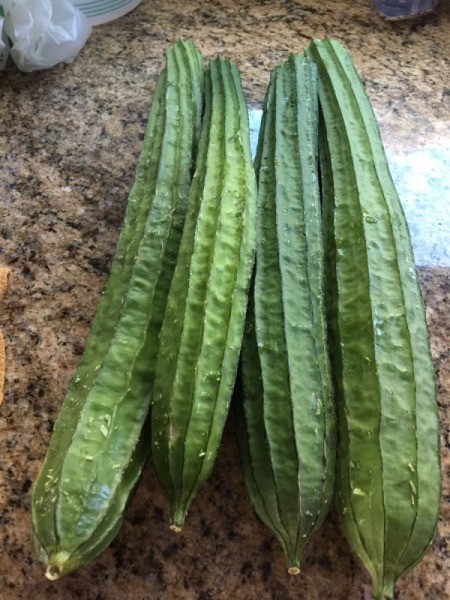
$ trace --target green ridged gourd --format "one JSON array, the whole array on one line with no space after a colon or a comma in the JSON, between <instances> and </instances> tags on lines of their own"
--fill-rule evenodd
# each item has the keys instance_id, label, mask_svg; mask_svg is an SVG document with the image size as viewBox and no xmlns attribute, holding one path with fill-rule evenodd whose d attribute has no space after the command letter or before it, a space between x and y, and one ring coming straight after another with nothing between
<instances>
[{"instance_id":1,"label":"green ridged gourd","mask_svg":"<svg viewBox=\"0 0 450 600\"><path fill-rule=\"evenodd\" d=\"M372 108L348 54L337 41L313 39L306 52L318 65L320 103L323 119L320 136L325 241L329 255L327 292L332 346L332 367L337 399L338 429L336 494L339 514L350 545L363 561L372 578L374 599L393 599L395 580L421 560L432 540L438 516L440 493L439 434L433 365L430 354L425 315L406 220L390 174Z\"/></svg>"},{"instance_id":2,"label":"green ridged gourd","mask_svg":"<svg viewBox=\"0 0 450 600\"><path fill-rule=\"evenodd\" d=\"M237 66L219 57L212 60L205 75L205 111L197 163L189 201L189 209L162 330L152 409L152 457L157 474L169 498L171 527L177 531L182 527L187 511L197 492L211 472L218 449L235 381L242 339L250 278L254 261L256 184L250 153L248 115Z\"/></svg>"},{"instance_id":3,"label":"green ridged gourd","mask_svg":"<svg viewBox=\"0 0 450 600\"><path fill-rule=\"evenodd\" d=\"M38 555L47 565L47 577L54 579L92 560L107 547L120 528L125 507L149 454L149 422L148 415L158 347L158 337L185 219L196 151L199 139L203 97L203 68L200 54L191 43L178 42L166 52L166 65L157 83L142 150L138 161L135 180L129 196L123 223L109 277L94 318L84 352L71 382L53 432L43 467L33 487L31 504L34 542Z\"/></svg>"},{"instance_id":4,"label":"green ridged gourd","mask_svg":"<svg viewBox=\"0 0 450 600\"><path fill-rule=\"evenodd\" d=\"M266 96L255 164L258 186L256 263L242 351L239 392L236 396L236 426L242 466L249 495L257 514L273 532L283 548L291 575L299 573L301 554L310 537L318 528L329 511L333 489L335 454L335 422L326 334L324 286L324 255L318 174L318 104L316 67L310 60L292 54L287 62L273 72Z\"/></svg>"}]
</instances>

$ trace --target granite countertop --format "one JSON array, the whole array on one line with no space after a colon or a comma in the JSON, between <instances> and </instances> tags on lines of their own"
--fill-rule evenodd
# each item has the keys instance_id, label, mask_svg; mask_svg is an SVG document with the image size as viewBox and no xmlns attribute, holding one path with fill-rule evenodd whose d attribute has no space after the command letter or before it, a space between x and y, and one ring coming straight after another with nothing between
<instances>
[{"instance_id":1,"label":"granite countertop","mask_svg":"<svg viewBox=\"0 0 450 600\"><path fill-rule=\"evenodd\" d=\"M144 0L137 9L116 22L96 28L75 62L32 74L18 73L11 62L0 76L0 150L3 165L0 175L0 264L12 268L10 287L0 308L0 324L8 347L4 405L0 411L0 600L56 599L103 600L217 600L370 599L370 578L349 549L332 514L304 552L302 576L288 577L282 552L271 534L255 516L246 495L231 424L227 425L221 450L211 478L196 498L182 534L174 534L167 525L168 506L150 465L126 513L125 524L110 548L97 561L56 582L48 581L32 550L30 531L30 488L42 464L55 418L86 339L90 323L111 262L139 152L155 82L164 60L164 49L180 37L194 40L207 58L219 52L238 63L250 107L260 109L270 70L291 51L302 51L309 37L333 36L348 46L372 101L411 228L428 321L437 380L442 431L443 490L441 516L435 542L423 562L397 584L397 599L450 599L450 414L449 333L448 308L450 261L448 251L448 175L450 164L449 80L450 3L445 0L429 16L402 23L383 22L368 1L316 0Z\"/></svg>"}]
</instances>

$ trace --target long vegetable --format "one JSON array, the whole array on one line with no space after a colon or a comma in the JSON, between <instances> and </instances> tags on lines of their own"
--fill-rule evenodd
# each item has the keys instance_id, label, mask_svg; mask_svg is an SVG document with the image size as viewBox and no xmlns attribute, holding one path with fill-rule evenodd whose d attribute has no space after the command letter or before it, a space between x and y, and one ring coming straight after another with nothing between
<instances>
[{"instance_id":1,"label":"long vegetable","mask_svg":"<svg viewBox=\"0 0 450 600\"><path fill-rule=\"evenodd\" d=\"M152 414L152 455L157 474L170 499L172 527L178 529L183 525L186 513L199 488L209 475L214 463L228 410L235 379L242 339L249 282L254 259L256 183L251 162L247 110L236 65L217 57L211 61L205 79L205 112L196 171L191 190L189 210L162 329Z\"/></svg>"},{"instance_id":2,"label":"long vegetable","mask_svg":"<svg viewBox=\"0 0 450 600\"><path fill-rule=\"evenodd\" d=\"M337 498L340 516L349 541L371 574L374 598L393 598L394 581L421 559L431 542L437 521L440 493L439 440L434 375L429 348L425 316L415 269L407 224L389 170L371 106L349 56L338 42L313 40L306 51L318 65L320 106L323 114L321 138L321 162L324 202L325 241L330 253L328 303L331 323L333 376L336 388L338 413Z\"/></svg>"},{"instance_id":3,"label":"long vegetable","mask_svg":"<svg viewBox=\"0 0 450 600\"><path fill-rule=\"evenodd\" d=\"M258 181L257 234L256 268L242 352L242 399L238 395L236 424L242 464L249 493L257 513L274 533L284 549L290 573L299 573L301 553L310 536L322 522L330 507L334 477L335 437L334 414L326 339L324 296L324 255L319 191L317 146L318 108L316 69L313 62L292 54L288 61L273 73L266 97L255 167Z\"/></svg>"},{"instance_id":4,"label":"long vegetable","mask_svg":"<svg viewBox=\"0 0 450 600\"><path fill-rule=\"evenodd\" d=\"M47 576L53 580L96 557L110 542L120 527L125 506L148 456L148 414L158 347L158 337L186 214L194 158L199 135L202 105L202 59L192 44L180 42L167 51L167 64L157 84L144 143L109 278L94 319L84 353L72 380L53 433L44 465L33 488L32 515L35 545L41 559L48 565Z\"/></svg>"}]
</instances>

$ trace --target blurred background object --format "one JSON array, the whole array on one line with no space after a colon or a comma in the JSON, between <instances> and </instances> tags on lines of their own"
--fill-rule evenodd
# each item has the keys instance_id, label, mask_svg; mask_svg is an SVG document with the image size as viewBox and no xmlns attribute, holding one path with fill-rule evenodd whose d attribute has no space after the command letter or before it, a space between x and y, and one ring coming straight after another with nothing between
<instances>
[{"instance_id":1,"label":"blurred background object","mask_svg":"<svg viewBox=\"0 0 450 600\"><path fill-rule=\"evenodd\" d=\"M2 0L4 15L4 25L2 32L10 41L4 40L4 51L10 50L11 56L19 69L24 72L29 72L53 67L60 62L69 63L73 61L90 36L92 27L85 16L67 0L40 0L33 2L26 0ZM6 60L0 62L4 68Z\"/></svg>"},{"instance_id":2,"label":"blurred background object","mask_svg":"<svg viewBox=\"0 0 450 600\"><path fill-rule=\"evenodd\" d=\"M382 16L388 19L404 19L414 17L428 12L435 8L439 0L372 0L373 5Z\"/></svg>"}]
</instances>

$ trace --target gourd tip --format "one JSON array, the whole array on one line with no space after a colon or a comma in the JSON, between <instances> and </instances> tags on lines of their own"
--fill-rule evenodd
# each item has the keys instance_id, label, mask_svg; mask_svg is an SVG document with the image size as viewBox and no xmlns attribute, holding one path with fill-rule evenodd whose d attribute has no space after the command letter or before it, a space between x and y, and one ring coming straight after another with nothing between
<instances>
[{"instance_id":1,"label":"gourd tip","mask_svg":"<svg viewBox=\"0 0 450 600\"><path fill-rule=\"evenodd\" d=\"M54 581L60 578L61 576L61 571L57 566L53 565L48 565L48 566L45 573L46 578L50 580L50 581Z\"/></svg>"}]
</instances>

